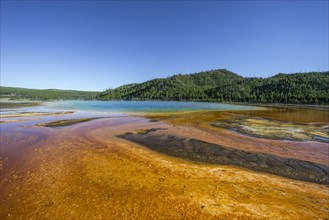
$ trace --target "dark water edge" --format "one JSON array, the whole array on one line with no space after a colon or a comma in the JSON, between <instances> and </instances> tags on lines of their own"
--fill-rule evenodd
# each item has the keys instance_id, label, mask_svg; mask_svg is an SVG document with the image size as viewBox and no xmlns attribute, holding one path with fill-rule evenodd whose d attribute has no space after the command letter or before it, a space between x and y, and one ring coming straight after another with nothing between
<instances>
[{"instance_id":1,"label":"dark water edge","mask_svg":"<svg viewBox=\"0 0 329 220\"><path fill-rule=\"evenodd\" d=\"M119 137L142 145L148 148L167 155L190 160L192 161L213 164L238 166L252 170L273 174L298 180L323 184L329 184L329 167L324 165L306 161L282 157L265 153L251 152L245 151L216 144L206 142L196 139L189 139L172 135L160 135L152 134L153 129L142 133L128 133L120 135Z\"/></svg>"}]
</instances>

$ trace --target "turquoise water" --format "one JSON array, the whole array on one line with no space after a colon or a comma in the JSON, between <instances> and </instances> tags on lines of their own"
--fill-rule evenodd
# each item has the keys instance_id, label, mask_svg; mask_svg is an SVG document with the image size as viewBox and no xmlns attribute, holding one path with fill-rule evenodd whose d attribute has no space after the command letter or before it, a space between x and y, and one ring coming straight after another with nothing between
<instances>
[{"instance_id":1,"label":"turquoise water","mask_svg":"<svg viewBox=\"0 0 329 220\"><path fill-rule=\"evenodd\" d=\"M48 108L66 110L86 111L107 112L166 112L182 111L205 110L251 110L258 109L257 107L237 105L223 104L217 103L195 102L186 102L164 101L58 101L56 102L50 102L47 106Z\"/></svg>"}]
</instances>

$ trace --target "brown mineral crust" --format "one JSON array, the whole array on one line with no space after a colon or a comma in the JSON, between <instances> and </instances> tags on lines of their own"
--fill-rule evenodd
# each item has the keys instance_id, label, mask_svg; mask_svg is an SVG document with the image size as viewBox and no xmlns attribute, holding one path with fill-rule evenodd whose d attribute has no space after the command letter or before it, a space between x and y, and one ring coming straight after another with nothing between
<instances>
[{"instance_id":1,"label":"brown mineral crust","mask_svg":"<svg viewBox=\"0 0 329 220\"><path fill-rule=\"evenodd\" d=\"M26 159L17 166L6 166L2 173L6 173L6 178L1 178L0 193L0 219L92 219L96 218L113 219L133 218L138 219L276 219L307 219L314 218L325 219L329 214L329 186L289 179L269 174L255 172L232 166L199 164L155 152L137 144L115 137L122 133L155 128L168 129L154 132L168 132L172 126L159 122L150 122L146 119L134 117L102 119L51 130L51 135L44 141L38 142L28 148L21 145L22 150L21 155ZM50 128L38 128L49 131Z\"/></svg>"}]
</instances>

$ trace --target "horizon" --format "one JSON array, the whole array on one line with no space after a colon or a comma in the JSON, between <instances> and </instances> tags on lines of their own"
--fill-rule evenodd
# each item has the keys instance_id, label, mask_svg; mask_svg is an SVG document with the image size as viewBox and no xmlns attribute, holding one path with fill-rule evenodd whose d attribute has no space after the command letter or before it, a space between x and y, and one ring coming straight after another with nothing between
<instances>
[{"instance_id":1,"label":"horizon","mask_svg":"<svg viewBox=\"0 0 329 220\"><path fill-rule=\"evenodd\" d=\"M323 72L329 70L328 27L328 1L276 2L269 1L219 2L171 2L162 2L140 1L136 2L100 1L93 2L85 1L50 1L46 2L34 1L1 1L1 86L41 89L56 89L90 91L102 91L106 89L132 83L139 83L157 78L164 78L178 74L188 74L224 68L244 77L270 77L279 73L293 73L319 71Z\"/></svg>"}]
</instances>

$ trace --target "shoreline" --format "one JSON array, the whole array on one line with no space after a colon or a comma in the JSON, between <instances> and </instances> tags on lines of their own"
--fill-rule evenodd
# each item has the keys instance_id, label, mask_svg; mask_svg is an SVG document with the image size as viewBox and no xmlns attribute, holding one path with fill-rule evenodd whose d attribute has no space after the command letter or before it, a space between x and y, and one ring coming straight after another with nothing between
<instances>
[{"instance_id":1,"label":"shoreline","mask_svg":"<svg viewBox=\"0 0 329 220\"><path fill-rule=\"evenodd\" d=\"M266 104L262 103L238 102L223 102L207 101L199 100L201 101L193 100L137 100L100 100L96 99L90 100L48 100L45 101L41 100L31 100L27 99L17 100L12 100L0 98L0 104L1 109L6 108L13 108L22 106L23 107L40 106L46 103L58 102L81 101L96 101L105 102L109 101L118 102L173 102L182 103L186 102L195 103L208 103L230 105L252 106L257 107L273 107L283 108L287 107L290 108L303 108L321 110L329 110L329 104L298 104L276 103L270 103ZM205 109L200 110L185 110L188 111L208 111ZM14 105L8 107L6 105ZM171 111L174 112L176 111ZM149 112L144 112L147 113Z\"/></svg>"}]
</instances>

